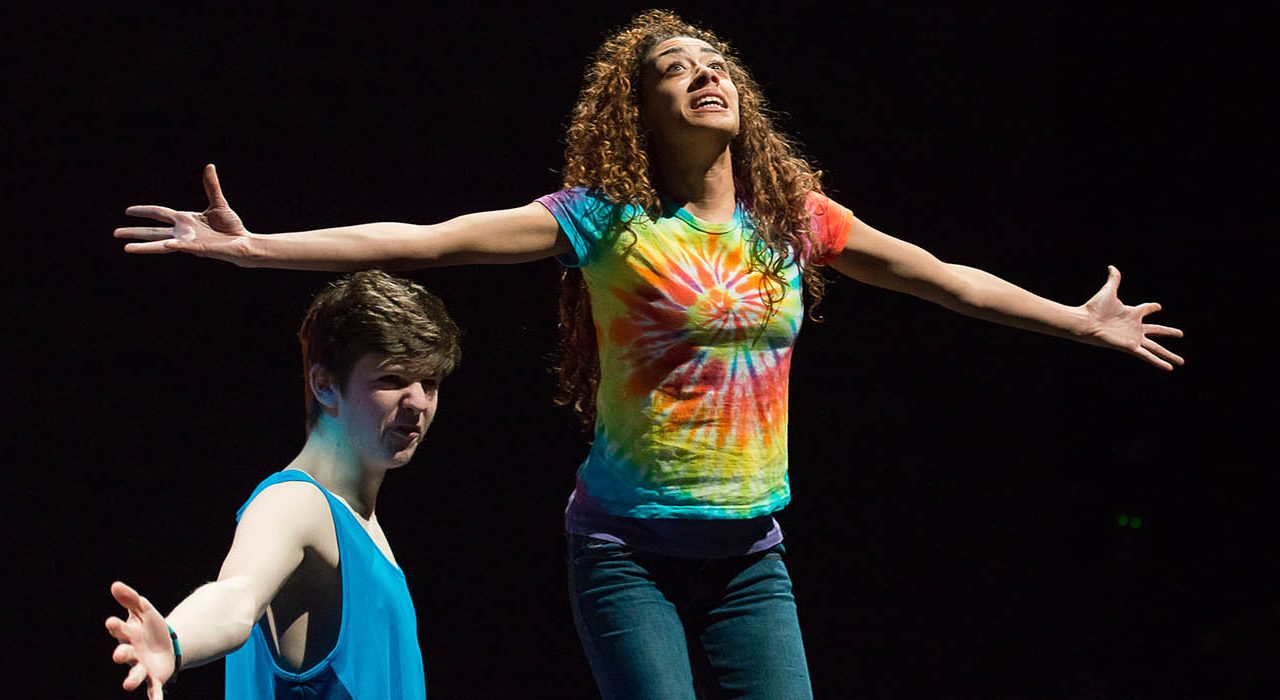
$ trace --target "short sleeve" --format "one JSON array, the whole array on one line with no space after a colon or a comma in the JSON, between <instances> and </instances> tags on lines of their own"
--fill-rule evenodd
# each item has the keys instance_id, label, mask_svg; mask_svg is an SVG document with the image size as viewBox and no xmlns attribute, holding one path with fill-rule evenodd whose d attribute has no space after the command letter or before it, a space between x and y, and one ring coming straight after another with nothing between
<instances>
[{"instance_id":1,"label":"short sleeve","mask_svg":"<svg viewBox=\"0 0 1280 700\"><path fill-rule=\"evenodd\" d=\"M557 256L557 260L567 267L581 267L590 263L599 242L608 237L611 228L617 223L619 207L611 202L601 193L581 187L574 187L539 197L536 201L545 207L555 218L571 245L571 252Z\"/></svg>"},{"instance_id":2,"label":"short sleeve","mask_svg":"<svg viewBox=\"0 0 1280 700\"><path fill-rule=\"evenodd\" d=\"M812 253L808 258L810 263L820 265L827 264L836 258L843 249L853 225L854 214L848 209L818 192L810 192L806 199L806 208L810 215L810 229L814 246Z\"/></svg>"}]
</instances>

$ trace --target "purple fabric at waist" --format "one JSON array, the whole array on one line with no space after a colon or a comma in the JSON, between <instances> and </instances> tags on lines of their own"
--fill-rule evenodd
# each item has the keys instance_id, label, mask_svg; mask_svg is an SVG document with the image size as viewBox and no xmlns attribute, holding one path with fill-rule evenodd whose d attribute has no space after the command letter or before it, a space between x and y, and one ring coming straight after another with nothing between
<instances>
[{"instance_id":1,"label":"purple fabric at waist","mask_svg":"<svg viewBox=\"0 0 1280 700\"><path fill-rule=\"evenodd\" d=\"M565 527L567 532L627 545L637 550L674 557L697 558L712 558L747 555L766 550L780 543L784 539L781 527L772 515L741 519L719 519L711 520L630 518L612 515L597 507L591 499L582 497L576 489L570 496L565 512Z\"/></svg>"}]
</instances>

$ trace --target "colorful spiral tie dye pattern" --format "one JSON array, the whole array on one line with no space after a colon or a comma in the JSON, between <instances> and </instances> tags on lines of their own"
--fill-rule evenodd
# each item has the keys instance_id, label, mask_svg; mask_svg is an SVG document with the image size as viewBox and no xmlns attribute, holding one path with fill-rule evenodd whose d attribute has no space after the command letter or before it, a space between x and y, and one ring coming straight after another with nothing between
<instances>
[{"instance_id":1,"label":"colorful spiral tie dye pattern","mask_svg":"<svg viewBox=\"0 0 1280 700\"><path fill-rule=\"evenodd\" d=\"M590 499L611 515L647 518L747 518L774 512L789 502L786 455L789 360L803 315L799 268L793 264L784 269L788 292L770 315L760 272L750 270L751 222L740 206L729 224L709 224L672 205L655 221L633 205L614 205L600 192L577 187L540 198L572 243L573 252L561 261L568 266L580 266L589 289L600 354L601 372L594 443L578 474L577 498ZM806 258L821 263L841 250L854 218L847 209L814 192L808 199L814 248Z\"/></svg>"}]
</instances>

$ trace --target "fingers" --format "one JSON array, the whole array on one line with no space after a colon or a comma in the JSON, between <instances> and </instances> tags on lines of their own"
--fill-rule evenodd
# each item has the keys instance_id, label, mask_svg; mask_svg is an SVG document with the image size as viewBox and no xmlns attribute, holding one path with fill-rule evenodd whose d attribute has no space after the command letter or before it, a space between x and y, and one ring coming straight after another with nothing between
<instances>
[{"instance_id":1,"label":"fingers","mask_svg":"<svg viewBox=\"0 0 1280 700\"><path fill-rule=\"evenodd\" d=\"M173 237L173 227L123 227L115 229L113 235L117 238L149 241L169 239Z\"/></svg>"},{"instance_id":2,"label":"fingers","mask_svg":"<svg viewBox=\"0 0 1280 700\"><path fill-rule=\"evenodd\" d=\"M1181 366L1185 364L1184 359L1177 354L1169 350L1162 345L1150 339L1144 339L1141 347L1153 355L1173 365ZM1173 369L1170 365L1167 369Z\"/></svg>"},{"instance_id":3,"label":"fingers","mask_svg":"<svg viewBox=\"0 0 1280 700\"><path fill-rule=\"evenodd\" d=\"M131 644L121 643L115 649L112 654L113 663L130 666L123 683L124 690L131 691L138 687L148 676L147 668L139 662L139 658L136 650Z\"/></svg>"},{"instance_id":4,"label":"fingers","mask_svg":"<svg viewBox=\"0 0 1280 700\"><path fill-rule=\"evenodd\" d=\"M120 581L115 581L111 587L111 592L119 604L126 608L132 617L144 618L148 614L158 614L148 599L142 596L134 589Z\"/></svg>"},{"instance_id":5,"label":"fingers","mask_svg":"<svg viewBox=\"0 0 1280 700\"><path fill-rule=\"evenodd\" d=\"M133 691L149 679L148 669L140 660L138 651L130 637L131 625L117 617L113 616L107 619L105 624L108 631L119 643L113 651L112 660L118 664L126 664L130 666L123 683L123 688L127 691ZM140 618L149 613L154 613L154 609L148 600L131 587L120 581L112 582L110 590L116 601L130 612L131 619ZM147 691L149 700L162 700L162 684L151 676ZM133 631L138 632L135 622Z\"/></svg>"},{"instance_id":6,"label":"fingers","mask_svg":"<svg viewBox=\"0 0 1280 700\"><path fill-rule=\"evenodd\" d=\"M136 665L138 659L137 652L131 644L122 643L117 646L112 655L113 663L122 664Z\"/></svg>"},{"instance_id":7,"label":"fingers","mask_svg":"<svg viewBox=\"0 0 1280 700\"><path fill-rule=\"evenodd\" d=\"M1179 338L1185 337L1183 331L1177 328L1154 324L1143 324L1142 328L1144 335L1166 336L1170 337Z\"/></svg>"},{"instance_id":8,"label":"fingers","mask_svg":"<svg viewBox=\"0 0 1280 700\"><path fill-rule=\"evenodd\" d=\"M173 223L178 213L177 211L170 208L158 205L136 205L126 208L126 215L145 218L150 218L159 221Z\"/></svg>"},{"instance_id":9,"label":"fingers","mask_svg":"<svg viewBox=\"0 0 1280 700\"><path fill-rule=\"evenodd\" d=\"M126 244L124 248L126 253L149 254L167 254L181 249L177 247L180 242L170 239L151 242Z\"/></svg>"},{"instance_id":10,"label":"fingers","mask_svg":"<svg viewBox=\"0 0 1280 700\"><path fill-rule=\"evenodd\" d=\"M132 612L139 609L144 600L137 591L121 581L112 582L110 589L112 595L119 604Z\"/></svg>"},{"instance_id":11,"label":"fingers","mask_svg":"<svg viewBox=\"0 0 1280 700\"><path fill-rule=\"evenodd\" d=\"M1184 332L1180 329L1160 324L1153 324L1143 323L1141 328L1144 338L1148 336L1156 336L1178 338L1184 337ZM1163 307L1158 303L1145 303L1138 306L1137 309L1140 318L1161 311ZM1180 357L1176 364L1182 364ZM1157 347L1163 347L1151 341Z\"/></svg>"},{"instance_id":12,"label":"fingers","mask_svg":"<svg viewBox=\"0 0 1280 700\"><path fill-rule=\"evenodd\" d=\"M1162 310L1162 305L1158 303L1150 302L1137 305L1136 309L1140 316L1144 317L1148 315L1156 313Z\"/></svg>"},{"instance_id":13,"label":"fingers","mask_svg":"<svg viewBox=\"0 0 1280 700\"><path fill-rule=\"evenodd\" d=\"M1140 347L1133 351L1139 358L1149 363L1167 371L1172 370L1173 366L1168 362L1160 358L1144 347Z\"/></svg>"},{"instance_id":14,"label":"fingers","mask_svg":"<svg viewBox=\"0 0 1280 700\"><path fill-rule=\"evenodd\" d=\"M1114 265L1107 265L1108 275L1107 280L1104 286L1109 286L1118 291L1118 287L1121 279L1120 271Z\"/></svg>"},{"instance_id":15,"label":"fingers","mask_svg":"<svg viewBox=\"0 0 1280 700\"><path fill-rule=\"evenodd\" d=\"M1167 371L1173 370L1175 366L1180 366L1184 365L1184 359L1153 340L1144 339L1143 343L1133 351L1135 355L1151 364Z\"/></svg>"},{"instance_id":16,"label":"fingers","mask_svg":"<svg viewBox=\"0 0 1280 700\"><path fill-rule=\"evenodd\" d=\"M147 670L144 665L134 664L130 669L122 685L126 691L131 691L137 688L147 677Z\"/></svg>"},{"instance_id":17,"label":"fingers","mask_svg":"<svg viewBox=\"0 0 1280 700\"><path fill-rule=\"evenodd\" d=\"M209 207L212 208L230 208L221 190L215 166L212 164L207 164L204 169L203 174L203 181Z\"/></svg>"},{"instance_id":18,"label":"fingers","mask_svg":"<svg viewBox=\"0 0 1280 700\"><path fill-rule=\"evenodd\" d=\"M113 638L121 642L126 642L130 640L129 633L126 627L126 622L117 617L113 616L106 619L106 629Z\"/></svg>"}]
</instances>

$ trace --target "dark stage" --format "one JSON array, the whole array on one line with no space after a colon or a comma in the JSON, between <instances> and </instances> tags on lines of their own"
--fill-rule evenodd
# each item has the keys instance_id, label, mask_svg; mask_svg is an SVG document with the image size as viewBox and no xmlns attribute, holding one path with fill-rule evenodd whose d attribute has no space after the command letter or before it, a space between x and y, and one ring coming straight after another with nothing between
<instances>
[{"instance_id":1,"label":"dark stage","mask_svg":"<svg viewBox=\"0 0 1280 700\"><path fill-rule=\"evenodd\" d=\"M792 502L781 514L817 698L1056 698L1278 698L1280 603L1264 567L1274 547L1273 361L1260 333L1275 224L1271 175L1252 170L1276 123L1248 103L1265 91L1255 19L1224 4L1194 10L1083 8L1074 3L812 5L780 1L753 10L731 4L676 3L674 9L730 38L807 155L825 171L828 192L873 226L1067 304L1083 303L1117 265L1125 302L1160 301L1166 309L1151 320L1183 328L1188 337L1168 343L1188 364L1169 375L1126 356L965 319L920 301L841 279L830 285L821 323L806 322L792 368L790 426ZM227 197L255 233L375 221L435 222L472 211L520 206L559 187L563 128L589 55L601 38L644 5L625 3L435 9L405 4L333 11L302 4L261 9L183 2L83 7L53 2L8 9L5 23L7 312L8 518L8 697L121 698L104 619L117 611L107 586L118 578L135 586L164 611L216 573L239 507L255 483L293 458L304 436L295 331L307 301L332 275L250 269L184 256L127 256L111 235L131 203L202 209L201 166L216 162ZM412 464L389 477L377 509L416 599L430 698L593 698L595 690L571 623L565 588L562 510L589 439L552 400L557 265L551 260L516 266L451 268L410 273L443 298L465 331L462 366L444 385L438 418ZM220 698L222 664L183 672L173 698Z\"/></svg>"}]
</instances>

